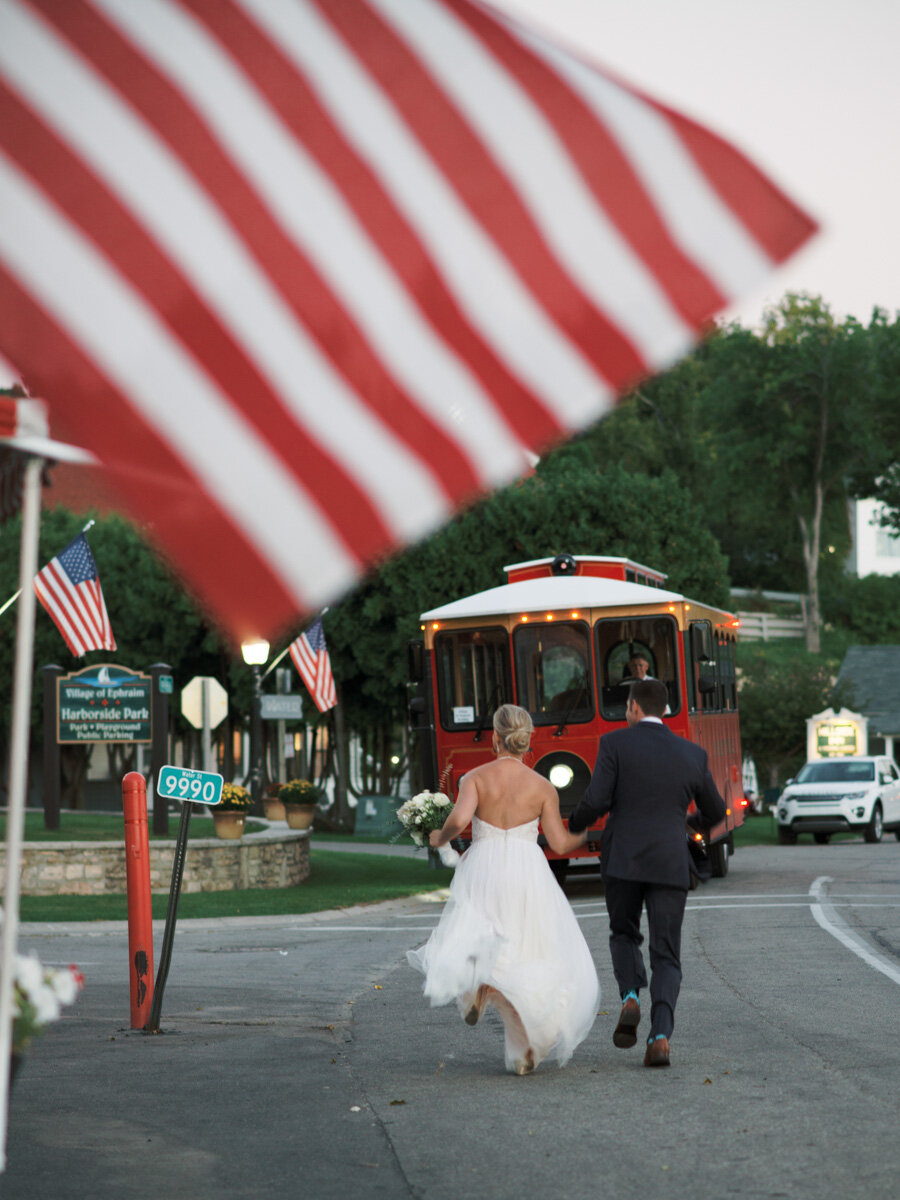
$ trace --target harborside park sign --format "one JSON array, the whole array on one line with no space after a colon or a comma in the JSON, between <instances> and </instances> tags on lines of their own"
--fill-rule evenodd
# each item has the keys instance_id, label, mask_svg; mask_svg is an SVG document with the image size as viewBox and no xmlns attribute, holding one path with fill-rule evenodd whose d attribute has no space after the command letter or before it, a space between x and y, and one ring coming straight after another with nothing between
<instances>
[{"instance_id":1,"label":"harborside park sign","mask_svg":"<svg viewBox=\"0 0 900 1200\"><path fill-rule=\"evenodd\" d=\"M57 681L57 741L62 744L93 742L152 742L151 711L152 677L116 665L101 664L62 676Z\"/></svg>"}]
</instances>

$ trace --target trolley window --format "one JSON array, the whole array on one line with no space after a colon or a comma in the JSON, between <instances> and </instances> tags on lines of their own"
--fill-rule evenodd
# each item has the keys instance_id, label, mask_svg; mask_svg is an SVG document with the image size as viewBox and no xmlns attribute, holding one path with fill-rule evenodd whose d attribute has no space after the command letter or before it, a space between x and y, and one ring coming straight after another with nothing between
<instances>
[{"instance_id":1,"label":"trolley window","mask_svg":"<svg viewBox=\"0 0 900 1200\"><path fill-rule=\"evenodd\" d=\"M512 701L508 633L503 627L488 627L479 629L451 630L437 634L434 642L440 717L442 726L448 730L489 727L491 714L502 704Z\"/></svg>"},{"instance_id":2,"label":"trolley window","mask_svg":"<svg viewBox=\"0 0 900 1200\"><path fill-rule=\"evenodd\" d=\"M678 674L676 642L677 626L674 618L661 614L640 618L617 618L598 621L595 627L597 658L600 674L601 713L606 720L624 721L630 683L641 677L654 677L666 684L669 708L666 716L676 712L682 707Z\"/></svg>"},{"instance_id":3,"label":"trolley window","mask_svg":"<svg viewBox=\"0 0 900 1200\"><path fill-rule=\"evenodd\" d=\"M518 703L529 712L535 725L582 723L592 720L594 713L589 627L583 622L561 622L517 627L514 633L514 646Z\"/></svg>"}]
</instances>

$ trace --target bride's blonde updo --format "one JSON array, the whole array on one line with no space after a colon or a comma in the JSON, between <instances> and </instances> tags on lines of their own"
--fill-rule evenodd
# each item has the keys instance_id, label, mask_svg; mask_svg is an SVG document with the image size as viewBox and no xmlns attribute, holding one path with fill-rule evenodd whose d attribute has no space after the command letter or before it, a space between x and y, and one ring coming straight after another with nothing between
<instances>
[{"instance_id":1,"label":"bride's blonde updo","mask_svg":"<svg viewBox=\"0 0 900 1200\"><path fill-rule=\"evenodd\" d=\"M500 743L501 750L520 757L529 749L533 728L531 717L527 711L513 704L503 704L496 711L493 718L493 727Z\"/></svg>"}]
</instances>

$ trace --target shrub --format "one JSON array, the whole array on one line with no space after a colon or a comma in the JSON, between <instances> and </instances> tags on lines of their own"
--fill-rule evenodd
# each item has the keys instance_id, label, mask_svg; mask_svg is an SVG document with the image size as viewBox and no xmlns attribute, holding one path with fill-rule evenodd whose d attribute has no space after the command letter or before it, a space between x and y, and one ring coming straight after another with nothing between
<instances>
[{"instance_id":1,"label":"shrub","mask_svg":"<svg viewBox=\"0 0 900 1200\"><path fill-rule=\"evenodd\" d=\"M287 782L280 787L278 793L278 799L287 804L317 804L321 798L321 789L306 779L295 779Z\"/></svg>"},{"instance_id":2,"label":"shrub","mask_svg":"<svg viewBox=\"0 0 900 1200\"><path fill-rule=\"evenodd\" d=\"M253 801L249 791L241 785L230 783L224 783L221 802L217 807L218 811L246 812L252 806Z\"/></svg>"}]
</instances>

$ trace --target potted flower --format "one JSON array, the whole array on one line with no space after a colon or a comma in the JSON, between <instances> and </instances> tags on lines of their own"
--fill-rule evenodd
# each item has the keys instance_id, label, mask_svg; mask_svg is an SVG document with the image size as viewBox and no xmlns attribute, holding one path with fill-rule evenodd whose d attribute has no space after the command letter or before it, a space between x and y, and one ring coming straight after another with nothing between
<instances>
[{"instance_id":1,"label":"potted flower","mask_svg":"<svg viewBox=\"0 0 900 1200\"><path fill-rule=\"evenodd\" d=\"M271 821L286 821L286 816L284 804L279 798L279 793L283 784L278 781L267 784L266 793L263 798L264 816Z\"/></svg>"},{"instance_id":2,"label":"potted flower","mask_svg":"<svg viewBox=\"0 0 900 1200\"><path fill-rule=\"evenodd\" d=\"M47 1025L60 1017L62 1007L73 1003L84 984L83 974L73 964L61 969L49 968L42 965L34 953L27 955L15 955L13 969L13 1021L11 1051L11 1081L20 1065L23 1053L35 1036L39 1035Z\"/></svg>"},{"instance_id":3,"label":"potted flower","mask_svg":"<svg viewBox=\"0 0 900 1200\"><path fill-rule=\"evenodd\" d=\"M216 832L218 838L231 839L240 838L243 833L247 813L253 802L249 791L243 786L231 783L224 783L222 791L222 797L220 803L212 808Z\"/></svg>"},{"instance_id":4,"label":"potted flower","mask_svg":"<svg viewBox=\"0 0 900 1200\"><path fill-rule=\"evenodd\" d=\"M282 785L279 790L278 797L284 805L288 826L293 829L308 829L312 821L322 791L308 780L300 779L293 779Z\"/></svg>"}]
</instances>

